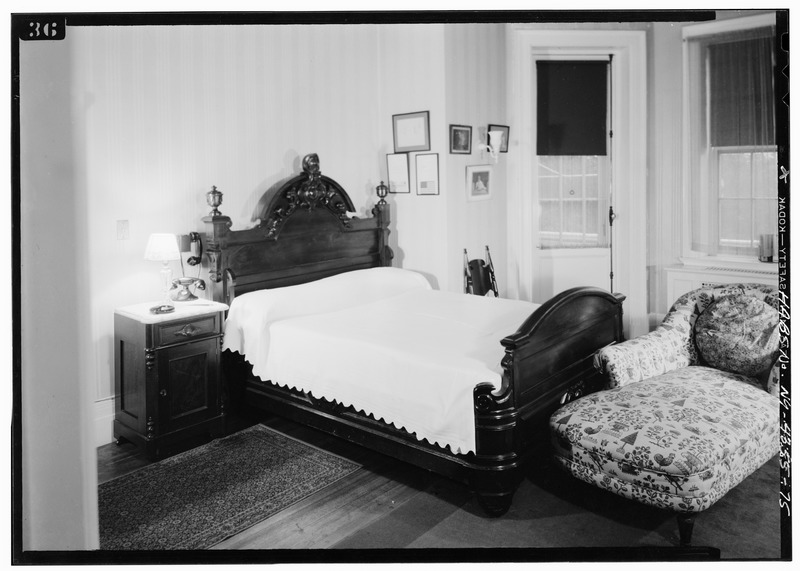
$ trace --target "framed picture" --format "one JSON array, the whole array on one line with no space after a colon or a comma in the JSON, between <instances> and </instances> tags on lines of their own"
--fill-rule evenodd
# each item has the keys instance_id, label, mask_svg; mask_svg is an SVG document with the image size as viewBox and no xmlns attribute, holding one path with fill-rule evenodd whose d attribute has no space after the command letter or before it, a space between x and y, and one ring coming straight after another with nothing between
<instances>
[{"instance_id":1,"label":"framed picture","mask_svg":"<svg viewBox=\"0 0 800 571\"><path fill-rule=\"evenodd\" d=\"M429 153L427 154L420 154L416 155L417 195L439 195L438 153Z\"/></svg>"},{"instance_id":2,"label":"framed picture","mask_svg":"<svg viewBox=\"0 0 800 571\"><path fill-rule=\"evenodd\" d=\"M490 198L492 189L491 184L491 165L477 165L475 166L468 166L466 170L466 185L467 197L469 201L485 200Z\"/></svg>"},{"instance_id":3,"label":"framed picture","mask_svg":"<svg viewBox=\"0 0 800 571\"><path fill-rule=\"evenodd\" d=\"M430 150L429 110L420 112L393 115L394 152L398 153Z\"/></svg>"},{"instance_id":4,"label":"framed picture","mask_svg":"<svg viewBox=\"0 0 800 571\"><path fill-rule=\"evenodd\" d=\"M487 138L488 136L488 132L495 131L500 131L503 133L503 137L500 152L504 153L508 153L509 140L509 136L510 130L509 126L500 125L496 125L490 124L487 130Z\"/></svg>"},{"instance_id":5,"label":"framed picture","mask_svg":"<svg viewBox=\"0 0 800 571\"><path fill-rule=\"evenodd\" d=\"M450 131L449 135L450 145L450 154L471 154L472 134L472 126L456 125L450 125Z\"/></svg>"},{"instance_id":6,"label":"framed picture","mask_svg":"<svg viewBox=\"0 0 800 571\"><path fill-rule=\"evenodd\" d=\"M388 187L390 193L410 193L409 172L408 155L404 153L387 154Z\"/></svg>"}]
</instances>

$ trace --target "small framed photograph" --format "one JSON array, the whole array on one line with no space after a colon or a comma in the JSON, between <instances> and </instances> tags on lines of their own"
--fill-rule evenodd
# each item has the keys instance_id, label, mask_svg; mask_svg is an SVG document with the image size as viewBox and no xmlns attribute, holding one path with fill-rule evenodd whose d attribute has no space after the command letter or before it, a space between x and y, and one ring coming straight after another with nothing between
<instances>
[{"instance_id":1,"label":"small framed photograph","mask_svg":"<svg viewBox=\"0 0 800 571\"><path fill-rule=\"evenodd\" d=\"M409 170L408 155L404 153L387 154L388 187L390 193L410 193Z\"/></svg>"},{"instance_id":2,"label":"small framed photograph","mask_svg":"<svg viewBox=\"0 0 800 571\"><path fill-rule=\"evenodd\" d=\"M415 156L416 162L417 195L439 195L438 153L429 153L427 154L419 154Z\"/></svg>"},{"instance_id":3,"label":"small framed photograph","mask_svg":"<svg viewBox=\"0 0 800 571\"><path fill-rule=\"evenodd\" d=\"M471 154L472 138L472 126L456 125L450 125L450 131L449 135L450 143L450 154Z\"/></svg>"},{"instance_id":4,"label":"small framed photograph","mask_svg":"<svg viewBox=\"0 0 800 571\"><path fill-rule=\"evenodd\" d=\"M422 151L430 151L430 145L429 110L418 112L393 115L393 125L394 147L395 153Z\"/></svg>"},{"instance_id":5,"label":"small framed photograph","mask_svg":"<svg viewBox=\"0 0 800 571\"><path fill-rule=\"evenodd\" d=\"M468 166L466 170L466 190L468 200L473 201L490 199L492 190L491 183L491 165L477 165L475 166Z\"/></svg>"},{"instance_id":6,"label":"small framed photograph","mask_svg":"<svg viewBox=\"0 0 800 571\"><path fill-rule=\"evenodd\" d=\"M500 152L504 153L508 153L509 142L509 138L510 130L509 126L499 125L495 125L491 124L488 126L487 133L494 131L498 131L502 132L502 143L501 147Z\"/></svg>"}]
</instances>

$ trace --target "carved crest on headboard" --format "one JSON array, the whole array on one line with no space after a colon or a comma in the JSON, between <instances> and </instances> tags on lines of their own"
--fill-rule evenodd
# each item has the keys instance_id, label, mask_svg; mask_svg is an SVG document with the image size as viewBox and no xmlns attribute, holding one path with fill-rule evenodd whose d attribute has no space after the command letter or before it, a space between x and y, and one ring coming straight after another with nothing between
<instances>
[{"instance_id":1,"label":"carved crest on headboard","mask_svg":"<svg viewBox=\"0 0 800 571\"><path fill-rule=\"evenodd\" d=\"M267 211L267 217L263 225L266 231L266 238L276 239L286 220L298 209L312 210L318 208L325 208L338 218L344 227L350 227L350 220L346 212L354 210L351 200L336 182L321 174L318 155L314 153L305 156L302 163L304 173L298 176L281 190L280 195L275 197Z\"/></svg>"}]
</instances>

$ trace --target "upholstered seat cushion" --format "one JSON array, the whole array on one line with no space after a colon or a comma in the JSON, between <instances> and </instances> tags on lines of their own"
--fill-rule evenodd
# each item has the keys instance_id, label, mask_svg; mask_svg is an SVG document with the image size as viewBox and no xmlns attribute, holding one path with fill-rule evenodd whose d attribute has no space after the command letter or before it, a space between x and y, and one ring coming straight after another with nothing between
<instances>
[{"instance_id":1,"label":"upholstered seat cushion","mask_svg":"<svg viewBox=\"0 0 800 571\"><path fill-rule=\"evenodd\" d=\"M779 448L778 415L778 399L766 392L756 380L747 377L702 366L682 368L639 382L589 395L565 405L551 416L550 425L557 461L576 477L618 494L647 504L680 512L697 512L707 508L778 452Z\"/></svg>"}]
</instances>

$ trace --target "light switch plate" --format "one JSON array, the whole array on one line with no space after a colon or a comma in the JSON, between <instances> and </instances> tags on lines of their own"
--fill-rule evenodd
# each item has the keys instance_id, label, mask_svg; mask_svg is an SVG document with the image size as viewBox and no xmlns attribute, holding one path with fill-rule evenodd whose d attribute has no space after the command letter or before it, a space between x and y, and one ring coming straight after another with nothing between
<instances>
[{"instance_id":1,"label":"light switch plate","mask_svg":"<svg viewBox=\"0 0 800 571\"><path fill-rule=\"evenodd\" d=\"M130 238L129 225L129 220L117 220L117 240L127 240Z\"/></svg>"}]
</instances>

